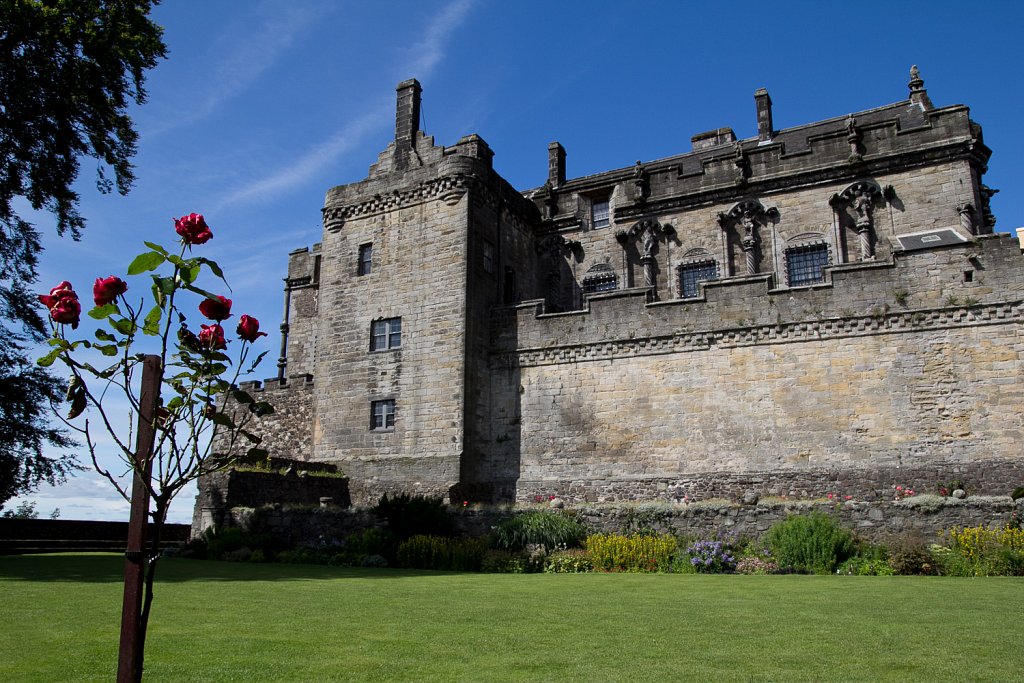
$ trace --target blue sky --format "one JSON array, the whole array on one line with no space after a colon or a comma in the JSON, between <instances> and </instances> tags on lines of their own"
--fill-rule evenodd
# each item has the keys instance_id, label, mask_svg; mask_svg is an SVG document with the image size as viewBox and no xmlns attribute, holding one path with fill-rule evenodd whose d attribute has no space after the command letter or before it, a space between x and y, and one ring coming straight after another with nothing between
<instances>
[{"instance_id":1,"label":"blue sky","mask_svg":"<svg viewBox=\"0 0 1024 683\"><path fill-rule=\"evenodd\" d=\"M149 103L132 111L142 140L135 160L138 180L128 197L95 193L93 162L84 163L80 187L88 227L81 242L56 238L46 214L34 217L46 237L39 292L66 278L86 292L95 277L123 273L144 240L173 243L172 217L193 211L205 214L215 236L202 252L224 265L237 312L255 315L272 334L265 346L276 357L287 251L320 241L323 194L331 186L360 180L393 135L395 84L412 76L423 84L422 129L444 145L472 132L481 135L495 152L494 167L519 190L540 186L547 176L547 143L557 139L566 148L568 176L576 177L689 151L691 135L730 126L741 139L757 135L753 91L765 86L772 96L775 128L795 126L906 99L909 66L917 63L934 105L967 104L994 152L985 183L1001 191L992 203L1000 231L1024 225L1021 114L1024 110L1018 33L1024 13L1015 3L911 2L740 2L730 3L441 0L408 2L281 0L261 2L178 0L157 7L153 18L164 27L170 56L148 75ZM65 519L127 519L127 508L107 482L85 472L57 489L46 487L28 497L44 516L57 506ZM194 490L177 499L170 520L190 521ZM261 375L274 375L272 361Z\"/></svg>"}]
</instances>

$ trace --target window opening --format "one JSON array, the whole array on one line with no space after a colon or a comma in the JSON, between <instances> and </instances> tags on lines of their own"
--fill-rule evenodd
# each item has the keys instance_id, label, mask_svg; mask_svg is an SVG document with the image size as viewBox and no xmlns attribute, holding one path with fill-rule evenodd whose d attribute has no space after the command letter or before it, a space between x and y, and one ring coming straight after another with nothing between
<instances>
[{"instance_id":1,"label":"window opening","mask_svg":"<svg viewBox=\"0 0 1024 683\"><path fill-rule=\"evenodd\" d=\"M786 258L787 284L792 287L822 283L825 281L824 268L830 264L828 245L820 244L810 244L787 248L785 254Z\"/></svg>"},{"instance_id":2,"label":"window opening","mask_svg":"<svg viewBox=\"0 0 1024 683\"><path fill-rule=\"evenodd\" d=\"M597 264L588 270L583 280L582 287L584 294L589 294L603 292L613 291L617 289L617 276L608 264Z\"/></svg>"},{"instance_id":3,"label":"window opening","mask_svg":"<svg viewBox=\"0 0 1024 683\"><path fill-rule=\"evenodd\" d=\"M395 424L395 399L386 400L372 401L371 406L371 429L376 430L393 428Z\"/></svg>"},{"instance_id":4,"label":"window opening","mask_svg":"<svg viewBox=\"0 0 1024 683\"><path fill-rule=\"evenodd\" d=\"M698 283L704 281L714 280L718 279L717 263L713 260L691 263L680 266L679 274L680 280L680 290L682 298L690 298L697 297L699 292Z\"/></svg>"},{"instance_id":5,"label":"window opening","mask_svg":"<svg viewBox=\"0 0 1024 683\"><path fill-rule=\"evenodd\" d=\"M608 200L602 201L594 201L592 204L592 226L594 229L610 227L610 204Z\"/></svg>"},{"instance_id":6,"label":"window opening","mask_svg":"<svg viewBox=\"0 0 1024 683\"><path fill-rule=\"evenodd\" d=\"M372 243L359 246L357 272L359 276L370 274L372 267Z\"/></svg>"},{"instance_id":7,"label":"window opening","mask_svg":"<svg viewBox=\"0 0 1024 683\"><path fill-rule=\"evenodd\" d=\"M373 321L371 325L371 351L381 351L399 348L401 347L401 318L390 318L381 320Z\"/></svg>"}]
</instances>

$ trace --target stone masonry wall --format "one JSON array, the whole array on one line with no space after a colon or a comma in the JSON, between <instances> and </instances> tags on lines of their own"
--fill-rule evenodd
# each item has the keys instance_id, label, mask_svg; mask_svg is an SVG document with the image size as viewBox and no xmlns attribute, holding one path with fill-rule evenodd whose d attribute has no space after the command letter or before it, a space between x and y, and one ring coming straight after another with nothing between
<instances>
[{"instance_id":1,"label":"stone masonry wall","mask_svg":"<svg viewBox=\"0 0 1024 683\"><path fill-rule=\"evenodd\" d=\"M898 483L931 489L940 479L968 478L983 491L1005 493L1024 478L1019 446L1024 432L1024 340L1020 250L1014 240L995 237L958 247L897 255L895 263L852 268L833 275L834 286L774 293L762 279L718 283L706 289L707 302L646 304L640 293L625 292L589 301L589 312L537 317L522 306L514 336L500 338L505 346L519 349L495 355L490 443L483 444L499 473L510 442L521 454L517 499L554 493L573 501L698 497L736 494L738 489L752 487L763 493L817 495L841 482L857 497L872 497ZM964 283L965 268L976 275Z\"/></svg>"}]
</instances>

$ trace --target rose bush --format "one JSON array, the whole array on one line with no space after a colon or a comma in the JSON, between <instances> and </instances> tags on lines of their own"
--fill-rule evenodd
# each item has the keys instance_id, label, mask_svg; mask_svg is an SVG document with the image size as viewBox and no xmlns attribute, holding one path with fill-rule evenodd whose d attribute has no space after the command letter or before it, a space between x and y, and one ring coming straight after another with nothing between
<instances>
[{"instance_id":1,"label":"rose bush","mask_svg":"<svg viewBox=\"0 0 1024 683\"><path fill-rule=\"evenodd\" d=\"M146 242L147 249L128 265L127 276L147 278L146 286L135 288L116 275L96 279L92 291L96 306L87 312L93 328L91 339L71 336L80 325L82 309L71 282L64 281L39 298L53 321L49 352L37 362L44 367L61 361L71 372L67 397L72 406L64 422L83 436L94 467L130 502L130 484L119 477L122 471L133 472L147 487L151 506L144 602L141 631L144 637L162 529L170 502L190 481L244 459L251 461L265 459L268 453L259 447L261 439L249 429L253 420L274 411L271 405L238 388L238 377L255 371L266 351L249 360L252 345L262 336L257 319L243 314L234 339L228 340L221 322L231 317L232 301L197 285L204 271L227 286L221 268L212 260L191 254L192 248L214 237L202 214L191 213L173 221L181 240L176 254L157 244ZM157 405L143 404L140 377L146 356L159 358ZM154 441L147 459L136 454L134 417L151 414ZM110 437L107 441L123 465L114 469L102 463L91 421L98 421ZM126 425L109 412L117 390L127 399L130 415ZM188 315L197 311L214 324L202 324L198 335L188 327ZM200 301L183 306L185 297ZM84 424L70 422L85 414Z\"/></svg>"},{"instance_id":2,"label":"rose bush","mask_svg":"<svg viewBox=\"0 0 1024 683\"><path fill-rule=\"evenodd\" d=\"M83 434L95 468L129 498L127 486L99 461L89 416L95 411L127 469L140 471L129 426L127 434L117 434L117 420L107 414L103 400L115 387L125 394L134 413L139 413L138 376L143 351L152 351L161 358L162 389L155 419L158 434L150 464L154 476L150 492L155 507L154 518L161 523L171 500L184 485L203 474L228 465L242 458L257 459L267 456L259 447L260 438L246 428L252 418L272 412L272 407L236 387L239 376L253 372L266 352L247 363L252 345L264 334L253 316L242 315L237 330L238 354L228 354L230 343L221 322L231 317L232 300L199 287L197 282L204 270L226 286L221 268L213 260L191 255L191 249L212 239L213 233L201 214L191 213L174 220L181 247L176 254L154 243L145 242L149 250L136 257L128 267L127 275L149 277L149 286L131 290L127 281L115 275L95 279L93 290L94 307L87 315L95 324L92 338L71 338L70 331L78 328L83 310L71 282L63 281L38 300L48 308L53 325L50 352L38 362L47 367L60 360L71 372L68 395L71 406L68 421L88 410L84 425L67 424ZM188 312L197 310L215 323L201 325L198 335L188 328ZM182 296L198 297L198 307L181 307ZM136 303L130 292L145 292L152 300L148 307L142 294ZM161 274L160 269L170 266L170 273Z\"/></svg>"}]
</instances>

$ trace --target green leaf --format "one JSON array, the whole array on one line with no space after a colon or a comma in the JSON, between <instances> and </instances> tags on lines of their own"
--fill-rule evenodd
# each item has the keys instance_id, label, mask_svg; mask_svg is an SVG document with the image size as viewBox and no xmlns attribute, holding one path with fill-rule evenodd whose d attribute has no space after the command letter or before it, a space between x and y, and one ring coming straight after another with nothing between
<instances>
[{"instance_id":1,"label":"green leaf","mask_svg":"<svg viewBox=\"0 0 1024 683\"><path fill-rule=\"evenodd\" d=\"M110 325L117 331L124 335L129 335L134 334L137 329L137 327L132 320L125 318L112 319L112 317L109 321Z\"/></svg>"},{"instance_id":2,"label":"green leaf","mask_svg":"<svg viewBox=\"0 0 1024 683\"><path fill-rule=\"evenodd\" d=\"M220 266L214 261L200 256L197 260L202 264L206 265L214 275L223 281L227 284L226 280L224 278L223 272ZM232 288L228 287L229 291Z\"/></svg>"},{"instance_id":3,"label":"green leaf","mask_svg":"<svg viewBox=\"0 0 1024 683\"><path fill-rule=\"evenodd\" d=\"M262 442L262 437L252 433L246 430L240 430L240 434L254 444L258 444Z\"/></svg>"},{"instance_id":4,"label":"green leaf","mask_svg":"<svg viewBox=\"0 0 1024 683\"><path fill-rule=\"evenodd\" d=\"M274 408L269 402L258 402L249 406L249 410L258 417L275 413L274 412Z\"/></svg>"},{"instance_id":5,"label":"green leaf","mask_svg":"<svg viewBox=\"0 0 1024 683\"><path fill-rule=\"evenodd\" d=\"M101 320L105 319L111 315L120 313L118 306L113 303L95 307L88 312L89 317L97 320Z\"/></svg>"},{"instance_id":6,"label":"green leaf","mask_svg":"<svg viewBox=\"0 0 1024 683\"><path fill-rule=\"evenodd\" d=\"M165 256L159 252L151 251L139 255L132 261L128 268L127 275L136 275L153 270L160 266L165 260Z\"/></svg>"},{"instance_id":7,"label":"green leaf","mask_svg":"<svg viewBox=\"0 0 1024 683\"><path fill-rule=\"evenodd\" d=\"M184 405L184 399L180 396L175 396L167 403L166 407L170 412L175 413Z\"/></svg>"},{"instance_id":8,"label":"green leaf","mask_svg":"<svg viewBox=\"0 0 1024 683\"><path fill-rule=\"evenodd\" d=\"M250 366L249 372L252 372L261 362L266 355L267 355L268 351L264 351L258 355L254 360Z\"/></svg>"},{"instance_id":9,"label":"green leaf","mask_svg":"<svg viewBox=\"0 0 1024 683\"><path fill-rule=\"evenodd\" d=\"M208 416L216 425L225 427L230 429L234 429L235 425L232 419L224 413L220 412L214 412Z\"/></svg>"},{"instance_id":10,"label":"green leaf","mask_svg":"<svg viewBox=\"0 0 1024 683\"><path fill-rule=\"evenodd\" d=\"M115 336L107 332L101 328L97 328L95 332L96 338L102 341L114 342L118 339Z\"/></svg>"},{"instance_id":11,"label":"green leaf","mask_svg":"<svg viewBox=\"0 0 1024 683\"><path fill-rule=\"evenodd\" d=\"M153 275L154 284L163 294L168 295L172 294L175 289L175 282L173 277L162 277L155 275Z\"/></svg>"},{"instance_id":12,"label":"green leaf","mask_svg":"<svg viewBox=\"0 0 1024 683\"><path fill-rule=\"evenodd\" d=\"M98 344L94 346L95 349L100 351L104 356L117 356L119 351L117 346L113 344L107 345L100 345Z\"/></svg>"},{"instance_id":13,"label":"green leaf","mask_svg":"<svg viewBox=\"0 0 1024 683\"><path fill-rule=\"evenodd\" d=\"M162 315L162 308L158 305L151 309L144 320L143 333L150 336L157 336L160 332L160 322Z\"/></svg>"},{"instance_id":14,"label":"green leaf","mask_svg":"<svg viewBox=\"0 0 1024 683\"><path fill-rule=\"evenodd\" d=\"M243 404L249 404L254 403L254 400L250 394L242 390L236 390L232 392L232 396L238 403Z\"/></svg>"},{"instance_id":15,"label":"green leaf","mask_svg":"<svg viewBox=\"0 0 1024 683\"><path fill-rule=\"evenodd\" d=\"M196 265L181 268L178 273L178 277L183 284L188 285L192 284L198 277L201 269L197 263Z\"/></svg>"},{"instance_id":16,"label":"green leaf","mask_svg":"<svg viewBox=\"0 0 1024 683\"><path fill-rule=\"evenodd\" d=\"M58 347L53 349L48 353L36 361L37 365L44 367L50 367L54 362L63 350L62 348Z\"/></svg>"},{"instance_id":17,"label":"green leaf","mask_svg":"<svg viewBox=\"0 0 1024 683\"><path fill-rule=\"evenodd\" d=\"M167 250L161 246L157 244L148 241L144 241L144 245L148 247L155 252L167 256L168 254Z\"/></svg>"}]
</instances>

